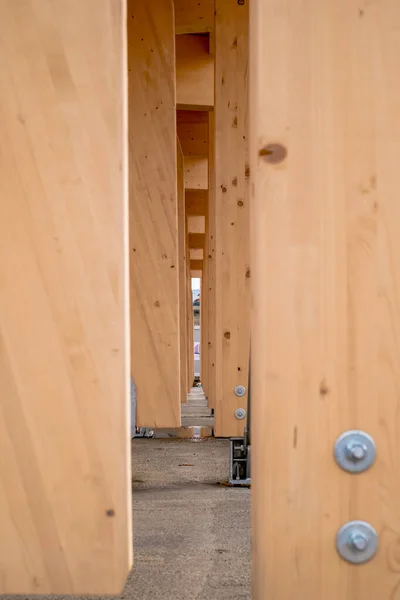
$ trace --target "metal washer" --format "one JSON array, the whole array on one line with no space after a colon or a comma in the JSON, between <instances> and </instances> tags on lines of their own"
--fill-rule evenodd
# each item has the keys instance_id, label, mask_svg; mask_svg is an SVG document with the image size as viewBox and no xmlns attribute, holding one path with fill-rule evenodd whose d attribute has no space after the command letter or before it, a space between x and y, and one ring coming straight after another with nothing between
<instances>
[{"instance_id":1,"label":"metal washer","mask_svg":"<svg viewBox=\"0 0 400 600\"><path fill-rule=\"evenodd\" d=\"M376 530L368 523L364 521L350 521L341 527L336 536L336 546L338 554L346 561L353 564L363 564L371 560L375 555L378 549L378 536ZM362 544L354 544L355 538L359 538L365 542Z\"/></svg>"},{"instance_id":2,"label":"metal washer","mask_svg":"<svg viewBox=\"0 0 400 600\"><path fill-rule=\"evenodd\" d=\"M365 432L358 430L351 430L344 433L337 438L334 448L334 457L339 467L350 473L357 474L365 471L373 465L376 457L376 447L373 438ZM352 457L350 450L353 448L365 453L363 457L358 456L356 451Z\"/></svg>"},{"instance_id":3,"label":"metal washer","mask_svg":"<svg viewBox=\"0 0 400 600\"><path fill-rule=\"evenodd\" d=\"M241 397L245 396L246 392L246 388L244 386L240 385L239 385L234 388L234 392L237 397Z\"/></svg>"},{"instance_id":4,"label":"metal washer","mask_svg":"<svg viewBox=\"0 0 400 600\"><path fill-rule=\"evenodd\" d=\"M245 418L246 414L246 413L245 409L241 408L237 408L234 413L236 418L236 419L241 420Z\"/></svg>"}]
</instances>

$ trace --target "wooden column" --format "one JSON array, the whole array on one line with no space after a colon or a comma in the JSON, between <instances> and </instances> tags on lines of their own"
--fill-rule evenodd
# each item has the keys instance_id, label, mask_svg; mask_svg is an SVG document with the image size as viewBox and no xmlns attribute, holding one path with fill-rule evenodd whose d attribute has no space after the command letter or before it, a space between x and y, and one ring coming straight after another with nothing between
<instances>
[{"instance_id":1,"label":"wooden column","mask_svg":"<svg viewBox=\"0 0 400 600\"><path fill-rule=\"evenodd\" d=\"M188 381L188 367L187 352L188 340L187 293L187 262L191 260L187 255L187 240L186 225L185 202L184 171L184 158L179 139L177 139L177 178L178 210L178 253L179 275L179 329L180 337L179 341L180 363L180 387L181 403L187 403Z\"/></svg>"},{"instance_id":2,"label":"wooden column","mask_svg":"<svg viewBox=\"0 0 400 600\"><path fill-rule=\"evenodd\" d=\"M137 388L137 426L166 427L180 427L180 399L179 302L178 221L176 143L174 34L173 0L155 0L149 3L130 0L128 6L129 87L130 167L131 305L132 373Z\"/></svg>"},{"instance_id":3,"label":"wooden column","mask_svg":"<svg viewBox=\"0 0 400 600\"><path fill-rule=\"evenodd\" d=\"M254 188L252 270L254 310L252 336L253 377L252 470L253 481L254 600L322 599L327 600L389 600L399 597L400 581L399 534L400 530L399 428L400 348L400 302L397 289L400 270L400 181L397 170L400 153L400 4L393 0L360 3L352 0L311 0L283 3L279 0L252 0L251 45L252 184ZM361 519L370 523L379 534L379 552L368 564L355 566L344 562L335 551L335 534L345 522ZM378 460L369 471L356 476L341 471L333 459L334 441L341 433L353 429L363 429L375 439Z\"/></svg>"},{"instance_id":4,"label":"wooden column","mask_svg":"<svg viewBox=\"0 0 400 600\"><path fill-rule=\"evenodd\" d=\"M200 309L200 351L201 355L200 360L200 372L202 385L206 396L207 396L209 383L208 368L208 307L209 303L208 280L208 262L207 258L208 252L208 202L204 219L205 223L205 242L204 257L202 263L201 294Z\"/></svg>"},{"instance_id":5,"label":"wooden column","mask_svg":"<svg viewBox=\"0 0 400 600\"><path fill-rule=\"evenodd\" d=\"M247 398L237 398L233 391L238 384L247 387L247 378L249 354L249 306L250 302L249 225L249 184L248 141L248 1L242 4L228 0L216 0L216 39L215 132L215 233L216 335L216 353L215 358L216 378L215 435L223 436L243 435L243 421L238 421L233 414L237 407L246 408Z\"/></svg>"},{"instance_id":6,"label":"wooden column","mask_svg":"<svg viewBox=\"0 0 400 600\"><path fill-rule=\"evenodd\" d=\"M216 347L216 297L215 264L215 219L216 215L215 204L214 155L214 111L208 113L209 115L209 127L208 131L209 139L209 179L208 202L207 240L206 241L207 252L204 259L207 264L208 312L207 351L208 373L207 390L208 406L215 409L216 402L215 398L216 388L216 367L215 363Z\"/></svg>"},{"instance_id":7,"label":"wooden column","mask_svg":"<svg viewBox=\"0 0 400 600\"><path fill-rule=\"evenodd\" d=\"M187 261L187 326L188 334L187 338L188 348L187 352L188 362L188 389L192 388L194 377L194 323L193 304L191 284L191 278L190 261ZM187 239L187 255L190 252L189 239Z\"/></svg>"},{"instance_id":8,"label":"wooden column","mask_svg":"<svg viewBox=\"0 0 400 600\"><path fill-rule=\"evenodd\" d=\"M129 423L128 238L126 72L126 9L124 0L39 0L22 2L0 1L0 399L0 594L43 594L109 595L121 592L131 563L131 488Z\"/></svg>"},{"instance_id":9,"label":"wooden column","mask_svg":"<svg viewBox=\"0 0 400 600\"><path fill-rule=\"evenodd\" d=\"M201 355L200 360L200 372L202 385L206 396L208 392L208 338L208 269L207 260L203 260L203 269L201 281L200 321L200 351ZM205 253L207 253L207 234L206 237L206 249Z\"/></svg>"}]
</instances>

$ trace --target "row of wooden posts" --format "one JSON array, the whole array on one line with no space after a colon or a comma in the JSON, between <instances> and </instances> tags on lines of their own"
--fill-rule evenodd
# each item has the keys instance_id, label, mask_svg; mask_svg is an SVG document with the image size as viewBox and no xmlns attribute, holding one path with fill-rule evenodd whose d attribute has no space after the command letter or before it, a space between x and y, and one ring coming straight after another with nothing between
<instances>
[{"instance_id":1,"label":"row of wooden posts","mask_svg":"<svg viewBox=\"0 0 400 600\"><path fill-rule=\"evenodd\" d=\"M250 171L248 153L248 4L223 0L194 3L155 0L150 5L131 2L128 24L129 64L129 116L131 131L135 131L141 141L132 144L130 150L130 175L131 181L130 218L132 295L131 299L132 373L137 388L137 425L145 427L180 427L180 404L186 402L188 390L193 382L193 313L191 295L191 277L201 277L201 382L215 416L215 435L227 437L243 434L243 423L235 419L235 410L246 405L246 397L238 399L234 390L239 385L247 387L249 340L250 269L249 252L249 189Z\"/></svg>"},{"instance_id":2,"label":"row of wooden posts","mask_svg":"<svg viewBox=\"0 0 400 600\"><path fill-rule=\"evenodd\" d=\"M192 345L190 275L202 273L203 383L215 416L216 435L233 436L243 427L234 419L236 385L247 385L250 313L252 353L252 441L253 599L258 600L397 600L400 596L399 419L400 387L400 201L400 4L398 0L214 0L7 0L0 3L0 594L118 594L132 564L131 468L129 407L131 366L138 393L139 426L180 426L180 407L190 383ZM337 467L333 453L336 438L348 430L363 430L376 442L376 460L369 470L354 476ZM336 552L335 538L342 525L355 520L367 521L378 534L378 553L364 565L349 564Z\"/></svg>"}]
</instances>

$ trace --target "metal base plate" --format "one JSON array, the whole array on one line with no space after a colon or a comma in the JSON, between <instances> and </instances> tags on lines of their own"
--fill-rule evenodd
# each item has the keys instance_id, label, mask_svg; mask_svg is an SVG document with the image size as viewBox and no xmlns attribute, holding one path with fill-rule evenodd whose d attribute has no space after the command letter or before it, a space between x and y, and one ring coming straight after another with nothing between
<instances>
[{"instance_id":1,"label":"metal base plate","mask_svg":"<svg viewBox=\"0 0 400 600\"><path fill-rule=\"evenodd\" d=\"M229 480L229 484L235 486L247 486L251 485L251 446L245 447L244 438L230 438L230 459Z\"/></svg>"}]
</instances>

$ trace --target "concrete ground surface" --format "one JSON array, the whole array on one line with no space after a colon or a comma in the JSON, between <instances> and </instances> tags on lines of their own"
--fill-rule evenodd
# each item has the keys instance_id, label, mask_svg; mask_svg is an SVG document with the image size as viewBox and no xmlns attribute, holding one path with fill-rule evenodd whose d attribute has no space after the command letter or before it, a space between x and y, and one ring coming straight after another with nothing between
<instances>
[{"instance_id":1,"label":"concrete ground surface","mask_svg":"<svg viewBox=\"0 0 400 600\"><path fill-rule=\"evenodd\" d=\"M225 487L217 484L227 480L229 447L227 440L206 439L197 441L179 439L135 439L133 444L134 526L134 566L119 600L242 600L251 598L250 579L251 562L250 539L250 490ZM12 600L37 600L44 597L13 596Z\"/></svg>"}]
</instances>

